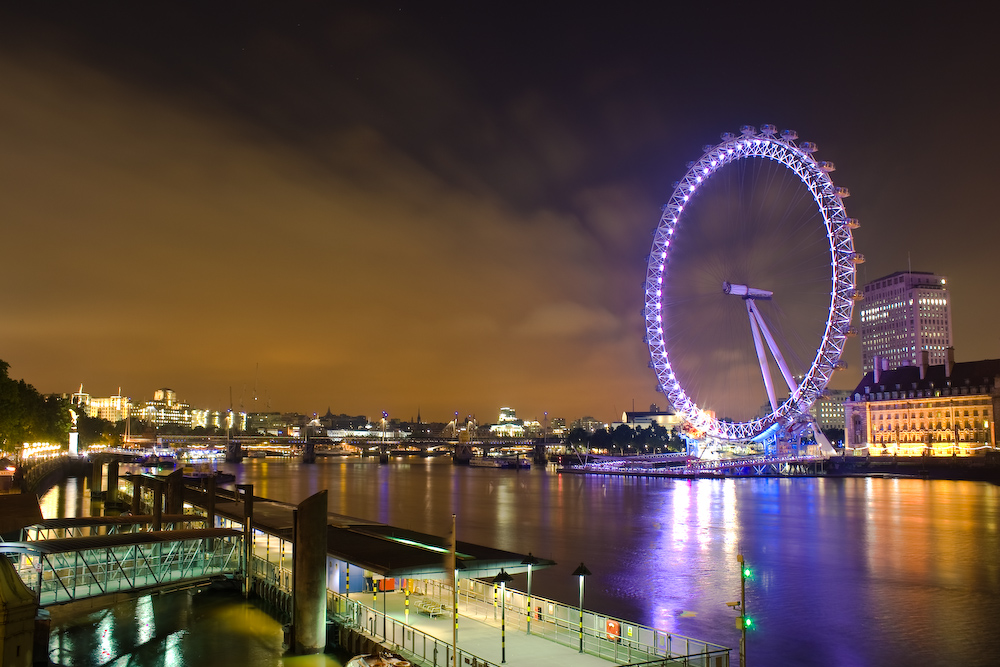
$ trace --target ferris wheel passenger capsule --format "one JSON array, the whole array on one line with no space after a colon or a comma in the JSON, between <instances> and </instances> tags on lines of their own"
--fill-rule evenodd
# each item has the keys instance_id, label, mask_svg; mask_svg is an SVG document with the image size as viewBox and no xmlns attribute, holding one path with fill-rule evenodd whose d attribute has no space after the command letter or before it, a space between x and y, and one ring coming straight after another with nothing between
<instances>
[{"instance_id":1,"label":"ferris wheel passenger capsule","mask_svg":"<svg viewBox=\"0 0 1000 667\"><path fill-rule=\"evenodd\" d=\"M858 252L854 252L851 257L851 261L855 264L861 264L865 262L865 258L863 254Z\"/></svg>"},{"instance_id":2,"label":"ferris wheel passenger capsule","mask_svg":"<svg viewBox=\"0 0 1000 667\"><path fill-rule=\"evenodd\" d=\"M781 137L787 141L794 141L798 139L797 131L789 129L786 129L781 132Z\"/></svg>"},{"instance_id":3,"label":"ferris wheel passenger capsule","mask_svg":"<svg viewBox=\"0 0 1000 667\"><path fill-rule=\"evenodd\" d=\"M834 163L830 161L821 161L817 163L821 170L826 173L835 172L836 168Z\"/></svg>"},{"instance_id":4,"label":"ferris wheel passenger capsule","mask_svg":"<svg viewBox=\"0 0 1000 667\"><path fill-rule=\"evenodd\" d=\"M730 132L723 132L720 136L723 142L730 142L735 139L735 135Z\"/></svg>"},{"instance_id":5,"label":"ferris wheel passenger capsule","mask_svg":"<svg viewBox=\"0 0 1000 667\"><path fill-rule=\"evenodd\" d=\"M751 125L743 125L740 129L741 134L745 137L752 137L756 132L756 128Z\"/></svg>"},{"instance_id":6,"label":"ferris wheel passenger capsule","mask_svg":"<svg viewBox=\"0 0 1000 667\"><path fill-rule=\"evenodd\" d=\"M849 218L846 220L846 224L849 229L858 229L860 226L860 221L856 218Z\"/></svg>"},{"instance_id":7,"label":"ferris wheel passenger capsule","mask_svg":"<svg viewBox=\"0 0 1000 667\"><path fill-rule=\"evenodd\" d=\"M850 196L850 192L848 188L840 186L836 188L836 194L840 199L846 198Z\"/></svg>"},{"instance_id":8,"label":"ferris wheel passenger capsule","mask_svg":"<svg viewBox=\"0 0 1000 667\"><path fill-rule=\"evenodd\" d=\"M817 145L813 142L804 142L799 145L799 149L806 153L812 153L817 151L818 149Z\"/></svg>"},{"instance_id":9,"label":"ferris wheel passenger capsule","mask_svg":"<svg viewBox=\"0 0 1000 667\"><path fill-rule=\"evenodd\" d=\"M715 147L714 145L710 145L707 144L702 147L703 153L707 153L713 150Z\"/></svg>"},{"instance_id":10,"label":"ferris wheel passenger capsule","mask_svg":"<svg viewBox=\"0 0 1000 667\"><path fill-rule=\"evenodd\" d=\"M771 124L763 124L760 129L761 133L767 136L772 136L777 133L777 129L775 125Z\"/></svg>"}]
</instances>

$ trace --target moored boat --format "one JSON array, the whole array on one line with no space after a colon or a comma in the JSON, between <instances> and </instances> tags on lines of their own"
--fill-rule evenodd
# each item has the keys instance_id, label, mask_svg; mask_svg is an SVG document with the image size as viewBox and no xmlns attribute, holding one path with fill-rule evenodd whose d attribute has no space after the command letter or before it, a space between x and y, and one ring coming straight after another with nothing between
<instances>
[{"instance_id":1,"label":"moored boat","mask_svg":"<svg viewBox=\"0 0 1000 667\"><path fill-rule=\"evenodd\" d=\"M396 654L384 649L376 653L357 655L347 662L346 667L410 667L411 663L407 660Z\"/></svg>"},{"instance_id":2,"label":"moored boat","mask_svg":"<svg viewBox=\"0 0 1000 667\"><path fill-rule=\"evenodd\" d=\"M469 465L473 467L481 467L511 469L530 469L531 463L529 459L520 457L508 456L474 456L469 461Z\"/></svg>"}]
</instances>

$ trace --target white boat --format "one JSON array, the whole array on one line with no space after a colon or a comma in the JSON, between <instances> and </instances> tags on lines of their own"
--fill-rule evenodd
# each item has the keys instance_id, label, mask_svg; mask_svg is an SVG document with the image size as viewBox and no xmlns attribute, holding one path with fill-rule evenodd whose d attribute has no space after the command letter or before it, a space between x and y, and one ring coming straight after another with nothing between
<instances>
[{"instance_id":1,"label":"white boat","mask_svg":"<svg viewBox=\"0 0 1000 667\"><path fill-rule=\"evenodd\" d=\"M381 650L376 653L358 655L349 660L345 667L410 667L412 663L398 655L387 650Z\"/></svg>"},{"instance_id":2,"label":"white boat","mask_svg":"<svg viewBox=\"0 0 1000 667\"><path fill-rule=\"evenodd\" d=\"M531 463L529 459L520 457L506 456L476 456L469 459L469 465L475 467L503 468L504 469L530 469Z\"/></svg>"}]
</instances>

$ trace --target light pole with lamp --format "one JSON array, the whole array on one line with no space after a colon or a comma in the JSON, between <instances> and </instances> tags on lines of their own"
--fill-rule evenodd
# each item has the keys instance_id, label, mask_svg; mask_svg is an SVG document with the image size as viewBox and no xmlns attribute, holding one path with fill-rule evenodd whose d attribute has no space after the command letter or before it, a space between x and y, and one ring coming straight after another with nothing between
<instances>
[{"instance_id":1,"label":"light pole with lamp","mask_svg":"<svg viewBox=\"0 0 1000 667\"><path fill-rule=\"evenodd\" d=\"M493 580L494 584L499 583L501 588L500 598L501 608L501 664L505 664L505 610L506 606L505 601L505 585L514 579L502 568L499 574Z\"/></svg>"},{"instance_id":2,"label":"light pole with lamp","mask_svg":"<svg viewBox=\"0 0 1000 667\"><path fill-rule=\"evenodd\" d=\"M530 553L522 560L521 564L527 566L527 634L531 635L531 622L533 610L532 605L532 566L537 565L540 561Z\"/></svg>"},{"instance_id":3,"label":"light pole with lamp","mask_svg":"<svg viewBox=\"0 0 1000 667\"><path fill-rule=\"evenodd\" d=\"M584 632L583 628L584 622L583 610L584 590L584 578L593 573L581 562L578 568L577 567L571 575L579 577L579 652L583 654L584 636Z\"/></svg>"}]
</instances>

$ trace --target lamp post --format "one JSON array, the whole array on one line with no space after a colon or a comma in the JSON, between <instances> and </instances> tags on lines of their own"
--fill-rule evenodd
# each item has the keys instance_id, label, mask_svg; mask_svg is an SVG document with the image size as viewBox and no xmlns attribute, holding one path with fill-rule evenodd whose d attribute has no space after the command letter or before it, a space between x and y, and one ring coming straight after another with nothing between
<instances>
[{"instance_id":1,"label":"lamp post","mask_svg":"<svg viewBox=\"0 0 1000 667\"><path fill-rule=\"evenodd\" d=\"M540 561L530 553L522 560L521 564L527 566L527 634L531 635L532 603L532 566L538 564Z\"/></svg>"},{"instance_id":2,"label":"lamp post","mask_svg":"<svg viewBox=\"0 0 1000 667\"><path fill-rule=\"evenodd\" d=\"M579 652L583 653L584 640L583 623L584 618L583 613L584 585L584 577L592 574L590 570L581 562L578 568L577 567L571 575L579 577Z\"/></svg>"},{"instance_id":3,"label":"lamp post","mask_svg":"<svg viewBox=\"0 0 1000 667\"><path fill-rule=\"evenodd\" d=\"M499 574L493 580L494 584L499 583L501 588L501 598L500 600L501 606L501 664L505 664L505 590L506 584L514 579L502 568Z\"/></svg>"}]
</instances>

